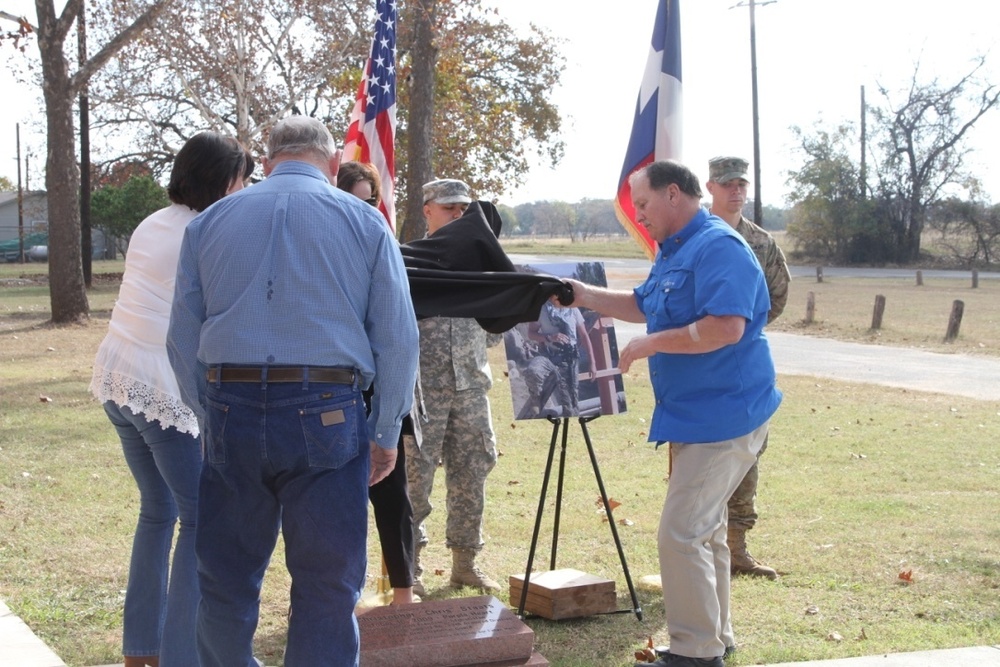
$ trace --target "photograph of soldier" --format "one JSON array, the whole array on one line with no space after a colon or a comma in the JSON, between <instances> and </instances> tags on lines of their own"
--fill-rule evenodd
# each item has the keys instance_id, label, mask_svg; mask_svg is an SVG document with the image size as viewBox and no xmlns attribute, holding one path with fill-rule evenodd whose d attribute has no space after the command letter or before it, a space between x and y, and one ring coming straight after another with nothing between
<instances>
[{"instance_id":1,"label":"photograph of soldier","mask_svg":"<svg viewBox=\"0 0 1000 667\"><path fill-rule=\"evenodd\" d=\"M618 349L612 319L600 317L596 312L577 308L557 308L545 303L537 321L520 324L504 334L515 419L537 419L603 415L624 412L626 404L622 379L617 368ZM518 271L547 274L562 278L572 278L603 287L607 282L603 264L599 262L583 262L519 266Z\"/></svg>"}]
</instances>

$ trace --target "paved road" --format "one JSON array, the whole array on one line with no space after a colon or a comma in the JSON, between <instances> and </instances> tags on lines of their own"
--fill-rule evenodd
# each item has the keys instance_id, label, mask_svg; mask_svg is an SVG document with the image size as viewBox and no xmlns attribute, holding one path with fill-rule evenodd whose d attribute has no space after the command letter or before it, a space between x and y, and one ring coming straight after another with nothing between
<instances>
[{"instance_id":1,"label":"paved road","mask_svg":"<svg viewBox=\"0 0 1000 667\"><path fill-rule=\"evenodd\" d=\"M844 342L831 339L777 332L768 332L778 374L817 376L852 382L870 383L922 391L964 396L982 400L1000 401L1000 362L998 358L928 352L914 349ZM623 276L614 287L639 283L648 272L649 262L642 260L603 260L607 271ZM879 277L914 276L913 270L880 269L824 268L824 276ZM645 325L616 321L615 328L619 346L624 346L633 336L645 334ZM583 258L511 256L515 263L552 263L596 260ZM969 272L932 270L923 272L924 278L939 277L960 278L970 276ZM790 267L793 276L815 276L815 267ZM979 274L979 279L1000 279L1000 272L984 272Z\"/></svg>"},{"instance_id":2,"label":"paved road","mask_svg":"<svg viewBox=\"0 0 1000 667\"><path fill-rule=\"evenodd\" d=\"M816 376L851 382L860 382L969 397L982 400L1000 401L1000 359L956 354L942 354L906 348L863 344L771 331L768 336L778 374ZM624 346L633 336L645 334L645 325L615 321L615 328L619 346Z\"/></svg>"}]
</instances>

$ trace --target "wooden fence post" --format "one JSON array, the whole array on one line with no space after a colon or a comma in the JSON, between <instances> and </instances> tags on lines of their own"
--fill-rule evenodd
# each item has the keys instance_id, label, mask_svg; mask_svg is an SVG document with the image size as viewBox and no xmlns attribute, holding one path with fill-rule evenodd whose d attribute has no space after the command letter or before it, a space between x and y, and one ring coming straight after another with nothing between
<instances>
[{"instance_id":1,"label":"wooden fence post","mask_svg":"<svg viewBox=\"0 0 1000 667\"><path fill-rule=\"evenodd\" d=\"M871 330L876 331L881 329L886 300L885 299L884 295L876 295L871 326Z\"/></svg>"},{"instance_id":2,"label":"wooden fence post","mask_svg":"<svg viewBox=\"0 0 1000 667\"><path fill-rule=\"evenodd\" d=\"M812 324L814 320L815 308L815 296L814 292L810 291L807 295L807 301L805 323L808 324Z\"/></svg>"},{"instance_id":3,"label":"wooden fence post","mask_svg":"<svg viewBox=\"0 0 1000 667\"><path fill-rule=\"evenodd\" d=\"M979 284L979 279L978 270L974 269L972 271L972 289L978 288Z\"/></svg>"},{"instance_id":4,"label":"wooden fence post","mask_svg":"<svg viewBox=\"0 0 1000 667\"><path fill-rule=\"evenodd\" d=\"M821 266L817 266L816 269L816 275L817 283L822 283L823 281L823 267Z\"/></svg>"},{"instance_id":5,"label":"wooden fence post","mask_svg":"<svg viewBox=\"0 0 1000 667\"><path fill-rule=\"evenodd\" d=\"M952 309L944 342L952 342L959 334L960 326L964 311L964 302L960 300L954 300Z\"/></svg>"},{"instance_id":6,"label":"wooden fence post","mask_svg":"<svg viewBox=\"0 0 1000 667\"><path fill-rule=\"evenodd\" d=\"M922 286L923 284L923 280L922 271L917 269L916 274L916 285L918 286Z\"/></svg>"}]
</instances>

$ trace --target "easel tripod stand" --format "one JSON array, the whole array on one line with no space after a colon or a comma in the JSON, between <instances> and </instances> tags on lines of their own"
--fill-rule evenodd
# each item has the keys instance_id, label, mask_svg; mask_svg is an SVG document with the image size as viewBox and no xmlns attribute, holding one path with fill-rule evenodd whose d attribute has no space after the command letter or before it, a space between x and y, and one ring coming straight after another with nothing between
<instances>
[{"instance_id":1,"label":"easel tripod stand","mask_svg":"<svg viewBox=\"0 0 1000 667\"><path fill-rule=\"evenodd\" d=\"M550 562L550 570L556 570L556 563L561 506L569 425L570 418L546 417L553 425L548 457L546 465L524 579L516 615L523 618L529 587L529 581L535 554L557 441L561 427L562 434ZM629 571L607 494L603 482L589 432L586 425L598 416L578 417L610 528L613 536L633 605L632 609L622 609L608 613L623 613L634 612L638 620L642 621L642 612Z\"/></svg>"}]
</instances>

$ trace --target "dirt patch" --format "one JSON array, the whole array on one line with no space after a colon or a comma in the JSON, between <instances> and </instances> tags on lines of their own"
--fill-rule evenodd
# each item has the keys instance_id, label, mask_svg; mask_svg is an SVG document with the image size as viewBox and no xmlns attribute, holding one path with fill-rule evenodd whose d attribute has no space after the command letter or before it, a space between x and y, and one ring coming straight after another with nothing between
<instances>
[{"instance_id":1,"label":"dirt patch","mask_svg":"<svg viewBox=\"0 0 1000 667\"><path fill-rule=\"evenodd\" d=\"M49 279L47 274L41 273L36 274L23 274L17 277L9 278L0 278L0 288L5 287L43 286L49 284ZM92 275L92 285L99 286L109 286L120 285L123 275L121 272L112 272L110 273L97 273Z\"/></svg>"},{"instance_id":2,"label":"dirt patch","mask_svg":"<svg viewBox=\"0 0 1000 667\"><path fill-rule=\"evenodd\" d=\"M123 275L120 271L113 273L100 273L92 275L92 283L95 285L117 285L121 283Z\"/></svg>"},{"instance_id":3,"label":"dirt patch","mask_svg":"<svg viewBox=\"0 0 1000 667\"><path fill-rule=\"evenodd\" d=\"M35 286L40 284L44 284L30 278L22 277L16 278L6 278L0 279L0 287L16 287Z\"/></svg>"}]
</instances>

